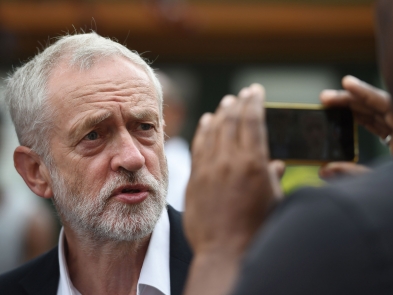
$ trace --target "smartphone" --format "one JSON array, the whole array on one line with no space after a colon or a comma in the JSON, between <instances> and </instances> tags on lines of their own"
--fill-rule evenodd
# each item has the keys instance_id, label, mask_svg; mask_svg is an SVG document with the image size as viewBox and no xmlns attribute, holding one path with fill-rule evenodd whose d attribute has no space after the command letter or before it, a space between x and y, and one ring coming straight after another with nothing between
<instances>
[{"instance_id":1,"label":"smartphone","mask_svg":"<svg viewBox=\"0 0 393 295\"><path fill-rule=\"evenodd\" d=\"M356 162L358 159L358 141L357 128L350 108L325 108L321 105L305 104L279 103L266 103L266 119L268 131L270 155L271 159L279 159L283 160L289 164L322 164L333 161L351 161Z\"/></svg>"}]
</instances>

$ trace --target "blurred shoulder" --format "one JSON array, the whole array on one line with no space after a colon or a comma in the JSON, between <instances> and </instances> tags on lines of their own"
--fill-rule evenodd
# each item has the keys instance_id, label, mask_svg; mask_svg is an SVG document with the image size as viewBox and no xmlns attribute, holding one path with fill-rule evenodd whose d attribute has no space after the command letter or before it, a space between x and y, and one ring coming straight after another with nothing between
<instances>
[{"instance_id":1,"label":"blurred shoulder","mask_svg":"<svg viewBox=\"0 0 393 295\"><path fill-rule=\"evenodd\" d=\"M248 294L300 294L389 294L393 291L393 214L393 165L389 163L374 172L360 177L344 179L321 188L303 188L289 196L274 210L257 236L246 258L237 290L248 287Z\"/></svg>"}]
</instances>

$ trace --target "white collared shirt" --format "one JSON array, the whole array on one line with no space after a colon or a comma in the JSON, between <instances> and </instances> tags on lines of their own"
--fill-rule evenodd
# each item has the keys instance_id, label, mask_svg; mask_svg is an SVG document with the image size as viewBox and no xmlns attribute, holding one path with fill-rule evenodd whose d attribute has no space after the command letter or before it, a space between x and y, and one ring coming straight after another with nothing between
<instances>
[{"instance_id":1,"label":"white collared shirt","mask_svg":"<svg viewBox=\"0 0 393 295\"><path fill-rule=\"evenodd\" d=\"M170 288L169 249L170 227L169 220L166 208L165 208L158 221L152 234L145 258L142 267L137 286L137 295L170 295ZM64 252L64 232L62 228L60 234L58 251L60 270L60 278L57 293L57 295L82 295L73 285L70 278Z\"/></svg>"}]
</instances>

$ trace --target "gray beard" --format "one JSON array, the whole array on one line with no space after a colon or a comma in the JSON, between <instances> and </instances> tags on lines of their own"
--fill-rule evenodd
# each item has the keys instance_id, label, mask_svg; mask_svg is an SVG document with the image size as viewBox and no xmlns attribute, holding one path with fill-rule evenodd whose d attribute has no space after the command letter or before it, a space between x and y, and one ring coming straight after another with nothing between
<instances>
[{"instance_id":1,"label":"gray beard","mask_svg":"<svg viewBox=\"0 0 393 295\"><path fill-rule=\"evenodd\" d=\"M163 171L161 180L157 180L146 169L133 172L128 171L124 169L118 172L116 176L106 182L97 195L87 194L82 192L83 185L83 181L77 180L72 183L68 183L61 177L56 169L50 169L53 184L54 200L54 204L63 223L67 223L78 236L88 238L95 242L104 241L128 242L137 241L151 234L166 204L166 198L168 179L167 167L165 165ZM149 195L145 200L138 204L127 204L114 200L110 197L114 189L126 184L142 184L149 188Z\"/></svg>"}]
</instances>

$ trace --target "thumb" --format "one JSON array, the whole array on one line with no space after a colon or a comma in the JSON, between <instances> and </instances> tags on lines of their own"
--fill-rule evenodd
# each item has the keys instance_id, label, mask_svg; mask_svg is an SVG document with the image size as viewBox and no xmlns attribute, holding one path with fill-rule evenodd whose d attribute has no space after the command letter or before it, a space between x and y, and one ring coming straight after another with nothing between
<instances>
[{"instance_id":1,"label":"thumb","mask_svg":"<svg viewBox=\"0 0 393 295\"><path fill-rule=\"evenodd\" d=\"M276 200L280 200L282 198L283 194L280 183L280 179L283 175L285 171L285 165L283 161L278 160L274 160L269 163L268 170L271 181L270 182L272 187L272 192Z\"/></svg>"},{"instance_id":2,"label":"thumb","mask_svg":"<svg viewBox=\"0 0 393 295\"><path fill-rule=\"evenodd\" d=\"M269 172L274 175L279 179L281 179L283 176L285 172L285 164L283 161L279 160L274 160L269 163Z\"/></svg>"}]
</instances>

